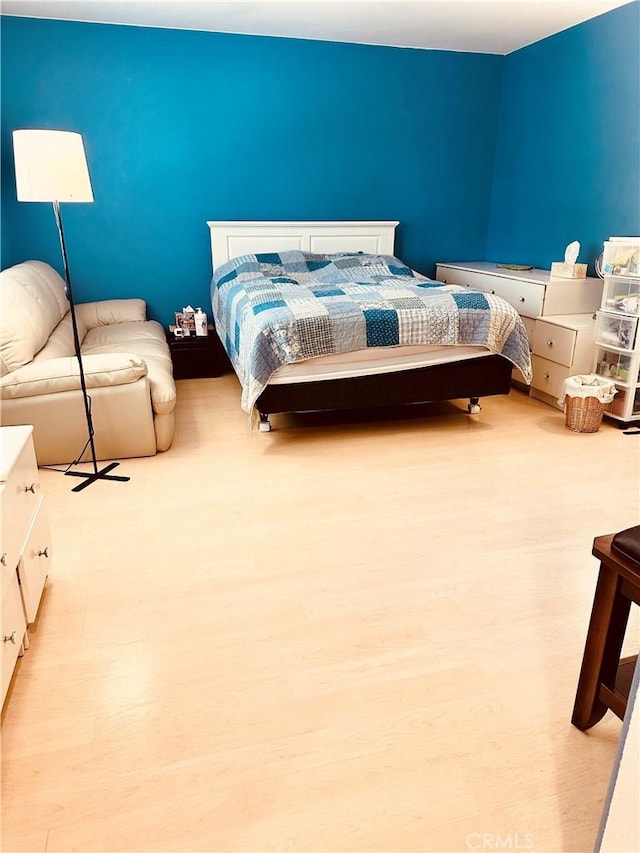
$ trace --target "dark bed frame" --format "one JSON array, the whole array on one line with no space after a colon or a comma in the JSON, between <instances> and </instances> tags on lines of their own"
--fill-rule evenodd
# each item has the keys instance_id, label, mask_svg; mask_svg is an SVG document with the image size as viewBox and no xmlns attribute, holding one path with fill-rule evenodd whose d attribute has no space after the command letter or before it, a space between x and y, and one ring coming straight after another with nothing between
<instances>
[{"instance_id":1,"label":"dark bed frame","mask_svg":"<svg viewBox=\"0 0 640 853\"><path fill-rule=\"evenodd\" d=\"M339 379L281 384L268 384L256 402L262 432L270 429L269 416L275 413L322 412L395 406L469 398L469 413L480 412L479 397L508 394L511 387L512 364L500 355L492 354L479 357L392 372ZM208 221L213 269L231 258L256 251L256 246L262 252L292 249L322 252L369 252L386 255L394 255L396 221Z\"/></svg>"},{"instance_id":2,"label":"dark bed frame","mask_svg":"<svg viewBox=\"0 0 640 853\"><path fill-rule=\"evenodd\" d=\"M511 386L512 364L501 355L486 356L396 372L314 382L267 385L256 402L262 432L270 430L269 415L276 413L332 411L444 401L469 397L468 413L480 412L479 397L509 394Z\"/></svg>"}]
</instances>

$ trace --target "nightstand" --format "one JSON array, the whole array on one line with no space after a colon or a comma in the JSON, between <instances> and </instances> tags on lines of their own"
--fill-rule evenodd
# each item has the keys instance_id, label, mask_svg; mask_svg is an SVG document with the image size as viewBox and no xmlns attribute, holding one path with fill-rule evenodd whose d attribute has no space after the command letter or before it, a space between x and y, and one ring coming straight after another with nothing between
<instances>
[{"instance_id":1,"label":"nightstand","mask_svg":"<svg viewBox=\"0 0 640 853\"><path fill-rule=\"evenodd\" d=\"M188 337L176 338L171 329L166 329L166 336L172 359L174 378L179 379L202 378L217 377L231 370L231 366L225 351L212 324L208 324L208 336L198 336L192 335Z\"/></svg>"}]
</instances>

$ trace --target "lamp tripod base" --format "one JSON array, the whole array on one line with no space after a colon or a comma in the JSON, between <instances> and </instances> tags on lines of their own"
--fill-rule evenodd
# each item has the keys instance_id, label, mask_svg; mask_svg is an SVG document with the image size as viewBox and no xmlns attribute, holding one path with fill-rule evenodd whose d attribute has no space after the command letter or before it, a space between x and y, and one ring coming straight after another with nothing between
<instances>
[{"instance_id":1,"label":"lamp tripod base","mask_svg":"<svg viewBox=\"0 0 640 853\"><path fill-rule=\"evenodd\" d=\"M95 471L91 472L65 471L65 475L85 478L85 482L79 484L71 489L74 492L79 492L98 480L103 479L124 482L129 481L130 477L126 476L110 475L109 472L119 465L119 462L112 462L100 471L94 465Z\"/></svg>"}]
</instances>

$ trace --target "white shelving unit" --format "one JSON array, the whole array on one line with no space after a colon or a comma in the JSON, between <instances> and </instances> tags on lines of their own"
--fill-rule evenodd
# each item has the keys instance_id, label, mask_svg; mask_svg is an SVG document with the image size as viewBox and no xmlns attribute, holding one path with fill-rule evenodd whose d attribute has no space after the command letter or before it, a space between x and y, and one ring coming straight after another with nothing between
<instances>
[{"instance_id":1,"label":"white shelving unit","mask_svg":"<svg viewBox=\"0 0 640 853\"><path fill-rule=\"evenodd\" d=\"M613 237L605 243L602 267L604 278L604 287L601 307L596 318L594 373L612 379L615 383L618 393L604 414L625 424L640 421L640 336L638 329L640 318L640 237Z\"/></svg>"}]
</instances>

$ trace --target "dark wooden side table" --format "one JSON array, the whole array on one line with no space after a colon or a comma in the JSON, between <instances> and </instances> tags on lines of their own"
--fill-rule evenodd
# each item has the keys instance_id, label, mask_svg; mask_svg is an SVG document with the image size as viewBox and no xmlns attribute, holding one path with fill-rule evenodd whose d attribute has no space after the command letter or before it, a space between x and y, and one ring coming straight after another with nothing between
<instances>
[{"instance_id":1,"label":"dark wooden side table","mask_svg":"<svg viewBox=\"0 0 640 853\"><path fill-rule=\"evenodd\" d=\"M612 547L613 534L597 537L594 541L592 552L600 561L600 568L576 695L572 719L573 725L582 730L587 730L601 720L610 708L620 719L624 718L631 683L638 655L620 659L631 603L640 604L640 565L629 557Z\"/></svg>"},{"instance_id":2,"label":"dark wooden side table","mask_svg":"<svg viewBox=\"0 0 640 853\"><path fill-rule=\"evenodd\" d=\"M230 362L213 326L209 323L207 336L175 337L171 329L166 329L166 336L172 358L174 378L179 379L218 377L232 370Z\"/></svg>"}]
</instances>

